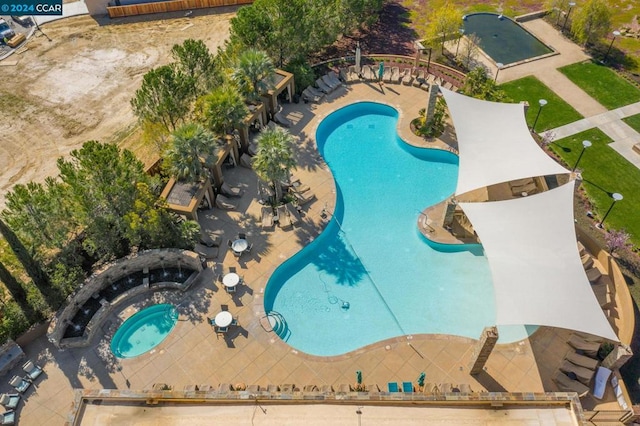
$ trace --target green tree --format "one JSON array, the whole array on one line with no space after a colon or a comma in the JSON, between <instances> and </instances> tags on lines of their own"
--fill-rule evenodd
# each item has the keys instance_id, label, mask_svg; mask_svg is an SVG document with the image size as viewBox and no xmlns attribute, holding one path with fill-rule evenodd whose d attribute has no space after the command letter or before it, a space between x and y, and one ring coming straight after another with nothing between
<instances>
[{"instance_id":1,"label":"green tree","mask_svg":"<svg viewBox=\"0 0 640 426\"><path fill-rule=\"evenodd\" d=\"M222 83L222 76L216 65L215 59L203 41L199 40L187 39L181 45L175 44L171 51L172 57L174 58L177 69L183 74L187 76L189 81L194 83L193 91L196 97L204 94L208 92L216 86Z\"/></svg>"},{"instance_id":2,"label":"green tree","mask_svg":"<svg viewBox=\"0 0 640 426\"><path fill-rule=\"evenodd\" d=\"M153 69L145 74L141 87L136 91L131 103L134 112L140 120L162 124L167 131L172 131L188 116L195 94L194 90L195 84L193 78L183 72L177 66L170 64Z\"/></svg>"},{"instance_id":3,"label":"green tree","mask_svg":"<svg viewBox=\"0 0 640 426\"><path fill-rule=\"evenodd\" d=\"M32 307L28 302L27 297L27 293L22 285L5 266L1 261L0 264L0 280L11 295L12 298L30 322L35 322L41 319L41 317Z\"/></svg>"},{"instance_id":4,"label":"green tree","mask_svg":"<svg viewBox=\"0 0 640 426\"><path fill-rule=\"evenodd\" d=\"M143 164L128 150L121 151L115 144L103 144L96 141L87 141L81 149L72 151L70 160L60 158L57 163L60 171L60 179L68 188L70 202L73 206L75 216L84 229L83 246L88 253L103 258L120 257L129 252L124 236L126 225L123 218L132 209L137 196L137 183L150 183L150 179L144 172Z\"/></svg>"},{"instance_id":5,"label":"green tree","mask_svg":"<svg viewBox=\"0 0 640 426\"><path fill-rule=\"evenodd\" d=\"M266 182L270 182L275 191L276 200L282 200L282 191L281 182L289 178L291 169L295 167L295 160L293 152L293 138L286 130L277 128L276 129L264 128L257 137L258 150L256 155L253 160L253 167L257 175Z\"/></svg>"},{"instance_id":6,"label":"green tree","mask_svg":"<svg viewBox=\"0 0 640 426\"><path fill-rule=\"evenodd\" d=\"M334 4L330 3L325 7L329 7L336 13L334 18L339 24L339 29L342 34L347 35L352 31L360 27L370 25L376 22L384 2L381 0L337 0Z\"/></svg>"},{"instance_id":7,"label":"green tree","mask_svg":"<svg viewBox=\"0 0 640 426\"><path fill-rule=\"evenodd\" d=\"M610 31L611 25L611 12L608 5L605 0L587 0L576 12L572 21L571 27L571 31L578 42L586 46L603 37Z\"/></svg>"},{"instance_id":8,"label":"green tree","mask_svg":"<svg viewBox=\"0 0 640 426\"><path fill-rule=\"evenodd\" d=\"M486 68L479 66L469 72L466 76L464 85L461 91L465 95L479 99L498 102L508 102L509 100L505 93L496 84L492 77L488 75Z\"/></svg>"},{"instance_id":9,"label":"green tree","mask_svg":"<svg viewBox=\"0 0 640 426\"><path fill-rule=\"evenodd\" d=\"M235 86L228 84L224 84L198 100L196 107L196 114L199 121L216 134L221 135L229 133L242 122L249 112L242 96Z\"/></svg>"},{"instance_id":10,"label":"green tree","mask_svg":"<svg viewBox=\"0 0 640 426\"><path fill-rule=\"evenodd\" d=\"M570 0L546 0L545 5L545 9L549 11L549 15L548 16L556 26L560 26L564 23L562 20L565 14L565 11L569 8L568 4Z\"/></svg>"},{"instance_id":11,"label":"green tree","mask_svg":"<svg viewBox=\"0 0 640 426\"><path fill-rule=\"evenodd\" d=\"M283 68L294 75L296 91L300 95L304 89L310 85L315 85L316 76L314 71L305 59L296 59Z\"/></svg>"},{"instance_id":12,"label":"green tree","mask_svg":"<svg viewBox=\"0 0 640 426\"><path fill-rule=\"evenodd\" d=\"M269 56L263 51L255 49L248 49L241 53L235 66L232 73L232 77L241 90L250 101L260 101L260 95L273 87L273 84L270 78L275 72L275 68Z\"/></svg>"},{"instance_id":13,"label":"green tree","mask_svg":"<svg viewBox=\"0 0 640 426\"><path fill-rule=\"evenodd\" d=\"M181 126L174 131L169 146L164 155L164 166L170 175L174 176L179 180L183 180L193 182L197 182L207 177L207 172L206 167L202 164L202 159L211 162L216 157L217 149L217 144L213 134L199 124L194 123L190 123Z\"/></svg>"},{"instance_id":14,"label":"green tree","mask_svg":"<svg viewBox=\"0 0 640 426\"><path fill-rule=\"evenodd\" d=\"M427 21L418 24L418 27L424 35L427 40L431 40L435 43L437 40L441 45L441 50L444 55L444 45L446 41L452 37L458 37L462 19L462 12L449 2L445 2L443 6L431 9L432 5L429 3L425 3L422 10L418 11L418 15L428 16Z\"/></svg>"}]
</instances>

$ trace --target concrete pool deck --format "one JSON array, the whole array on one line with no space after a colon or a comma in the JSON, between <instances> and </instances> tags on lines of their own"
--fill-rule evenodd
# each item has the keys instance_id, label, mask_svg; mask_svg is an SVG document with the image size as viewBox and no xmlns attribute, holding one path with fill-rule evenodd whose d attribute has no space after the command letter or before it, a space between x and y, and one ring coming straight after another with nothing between
<instances>
[{"instance_id":1,"label":"concrete pool deck","mask_svg":"<svg viewBox=\"0 0 640 426\"><path fill-rule=\"evenodd\" d=\"M167 383L177 390L189 385L232 383L258 384L262 385L292 383L300 387L310 384L323 385L355 384L355 370L362 370L364 384L377 384L384 389L388 382L414 381L424 371L428 383L469 384L473 391L539 392L557 390L551 379L569 348L566 342L570 332L543 327L528 340L497 347L489 358L485 372L472 378L468 372L474 340L455 336L429 335L406 336L374 344L342 356L321 358L300 353L263 328L263 293L268 279L276 267L320 233L326 223L321 216L322 210L333 211L335 192L332 177L314 147L313 135L320 119L341 106L363 100L383 102L400 110L399 133L404 139L419 146L436 146L449 150L447 143L441 141L427 142L411 134L408 123L426 103L426 92L416 88L399 85L386 85L382 91L377 84L358 83L338 89L321 104L286 104L283 111L294 124L290 132L298 138L296 146L299 167L295 174L316 193L317 199L305 206L302 226L286 231L278 229L267 231L260 228L260 205L257 198L257 180L253 171L241 167L225 170L225 178L230 184L246 190L235 211L214 209L202 212L201 221L206 228L224 231L223 240L234 238L239 231L246 232L254 246L251 254L238 258L223 249L215 261L210 262L209 278L180 298L178 293L160 293L153 298L141 297L126 305L103 326L104 336L88 348L58 350L42 336L24 347L26 355L44 367L45 373L25 395L17 414L22 424L64 425L74 397L73 389L149 389L156 383ZM149 303L163 301L179 304L180 320L169 337L151 352L136 358L118 361L106 350L114 325ZM241 326L219 339L205 318L214 316L226 304ZM248 284L232 296L215 282L215 276L230 266L236 266ZM587 410L595 406L619 409L609 386L603 403L589 396L581 400ZM0 384L2 393L11 390L6 381ZM464 306L450 316L464 315ZM8 375L21 373L18 367Z\"/></svg>"}]
</instances>

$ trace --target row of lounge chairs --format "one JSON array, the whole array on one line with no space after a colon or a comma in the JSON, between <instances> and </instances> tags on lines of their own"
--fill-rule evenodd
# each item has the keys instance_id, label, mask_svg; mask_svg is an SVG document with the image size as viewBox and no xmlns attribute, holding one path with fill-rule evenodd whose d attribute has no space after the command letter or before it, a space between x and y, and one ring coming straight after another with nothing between
<instances>
[{"instance_id":1,"label":"row of lounge chairs","mask_svg":"<svg viewBox=\"0 0 640 426\"><path fill-rule=\"evenodd\" d=\"M398 67L389 67L384 70L382 81L387 83L400 84L417 87L422 89L428 91L431 85L438 85L450 90L456 91L459 89L451 83L443 80L443 79L418 68L409 68L401 69ZM354 66L348 67L345 71L341 71L341 75L343 80L349 83L355 82L363 79L367 81L378 81L378 76L371 66L364 65L359 74Z\"/></svg>"},{"instance_id":2,"label":"row of lounge chairs","mask_svg":"<svg viewBox=\"0 0 640 426\"><path fill-rule=\"evenodd\" d=\"M315 81L317 87L309 86L303 90L302 95L304 101L309 102L318 103L322 101L325 95L332 93L343 85L343 82L340 78L339 74L332 70Z\"/></svg>"},{"instance_id":3,"label":"row of lounge chairs","mask_svg":"<svg viewBox=\"0 0 640 426\"><path fill-rule=\"evenodd\" d=\"M567 342L572 349L567 353L553 379L560 391L571 392L575 392L581 397L585 396L591 391L589 387L600 368L599 366L600 362L597 358L602 340L594 336L585 335L580 333L573 333ZM604 386L598 385L594 387L594 396L601 398L604 391Z\"/></svg>"},{"instance_id":4,"label":"row of lounge chairs","mask_svg":"<svg viewBox=\"0 0 640 426\"><path fill-rule=\"evenodd\" d=\"M295 226L299 226L302 221L299 210L290 202L276 208L275 210L269 206L263 206L261 210L261 225L263 229L269 229L274 228L276 220L282 230L292 229Z\"/></svg>"},{"instance_id":5,"label":"row of lounge chairs","mask_svg":"<svg viewBox=\"0 0 640 426\"><path fill-rule=\"evenodd\" d=\"M203 392L216 391L222 394L235 391L247 391L251 393L266 392L275 393L280 392L284 393L301 392L342 393L361 391L372 393L378 393L382 391L377 384L370 384L359 388L348 384L341 384L334 387L333 385L323 385L319 386L311 384L300 387L294 384L284 384L276 385L270 384L266 386L238 384L234 385L227 383L223 383L216 387L208 385L186 385L184 391L198 391ZM423 393L428 394L436 394L463 393L467 394L474 393L468 384L462 384L455 386L449 383L435 384L427 382L423 388ZM404 382L400 385L394 381L388 384L388 393L400 392L409 393L417 392L412 382Z\"/></svg>"},{"instance_id":6,"label":"row of lounge chairs","mask_svg":"<svg viewBox=\"0 0 640 426\"><path fill-rule=\"evenodd\" d=\"M595 262L593 257L579 241L578 243L578 247L582 262L587 277L591 284L591 287L600 305L603 309L607 309L611 307L614 297L611 291L611 286L606 282L600 282L602 274Z\"/></svg>"},{"instance_id":7,"label":"row of lounge chairs","mask_svg":"<svg viewBox=\"0 0 640 426\"><path fill-rule=\"evenodd\" d=\"M9 383L18 393L4 393L0 395L0 403L7 411L1 414L0 415L0 424L5 425L11 425L16 423L16 409L21 399L21 395L28 389L43 372L43 368L35 364L32 360L28 360L23 364L22 369L26 374L22 377L15 374L9 382Z\"/></svg>"}]
</instances>

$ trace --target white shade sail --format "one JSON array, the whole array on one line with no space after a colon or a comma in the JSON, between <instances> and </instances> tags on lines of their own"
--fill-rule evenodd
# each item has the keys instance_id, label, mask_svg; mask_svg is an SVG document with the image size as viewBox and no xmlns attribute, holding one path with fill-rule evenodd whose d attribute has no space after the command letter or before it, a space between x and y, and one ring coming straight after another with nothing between
<instances>
[{"instance_id":1,"label":"white shade sail","mask_svg":"<svg viewBox=\"0 0 640 426\"><path fill-rule=\"evenodd\" d=\"M459 174L455 194L459 195L475 189L513 180L529 177L569 173L566 169L557 163L542 150L532 137L526 123L523 104L507 104L480 100L440 88L446 101L457 135L459 155Z\"/></svg>"},{"instance_id":2,"label":"white shade sail","mask_svg":"<svg viewBox=\"0 0 640 426\"><path fill-rule=\"evenodd\" d=\"M605 316L590 286L579 255L573 217L573 196L575 180L560 187L535 195L511 200L479 203L459 203L481 240L488 259L493 280L497 308L496 325L543 325L580 331L618 341L617 337Z\"/></svg>"}]
</instances>

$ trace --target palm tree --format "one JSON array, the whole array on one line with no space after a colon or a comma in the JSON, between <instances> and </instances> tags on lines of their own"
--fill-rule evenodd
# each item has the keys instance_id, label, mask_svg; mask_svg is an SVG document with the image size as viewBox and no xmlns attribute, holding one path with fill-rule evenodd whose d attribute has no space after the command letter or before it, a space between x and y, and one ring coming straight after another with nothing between
<instances>
[{"instance_id":1,"label":"palm tree","mask_svg":"<svg viewBox=\"0 0 640 426\"><path fill-rule=\"evenodd\" d=\"M219 134L225 134L229 133L238 125L242 122L249 112L240 93L234 85L225 84L213 90L213 91L199 99L196 106L196 114L200 122L213 132Z\"/></svg>"},{"instance_id":2,"label":"palm tree","mask_svg":"<svg viewBox=\"0 0 640 426\"><path fill-rule=\"evenodd\" d=\"M197 182L208 176L205 167L200 158L208 159L215 156L217 151L217 146L216 141L212 133L200 125L195 123L189 123L177 128L172 134L170 144L164 155L165 166L166 170L178 180L193 182Z\"/></svg>"},{"instance_id":3,"label":"palm tree","mask_svg":"<svg viewBox=\"0 0 640 426\"><path fill-rule=\"evenodd\" d=\"M253 160L253 167L257 175L263 180L271 183L275 191L277 201L282 200L282 191L281 182L289 178L291 169L295 166L295 160L292 147L293 143L293 138L285 129L277 129L265 128L257 137L258 150L256 155Z\"/></svg>"},{"instance_id":4,"label":"palm tree","mask_svg":"<svg viewBox=\"0 0 640 426\"><path fill-rule=\"evenodd\" d=\"M259 101L261 93L265 92L272 87L272 83L266 78L272 76L275 72L275 68L272 61L265 52L255 49L248 49L240 54L237 62L233 70L232 77L236 82L248 99L252 101Z\"/></svg>"}]
</instances>

